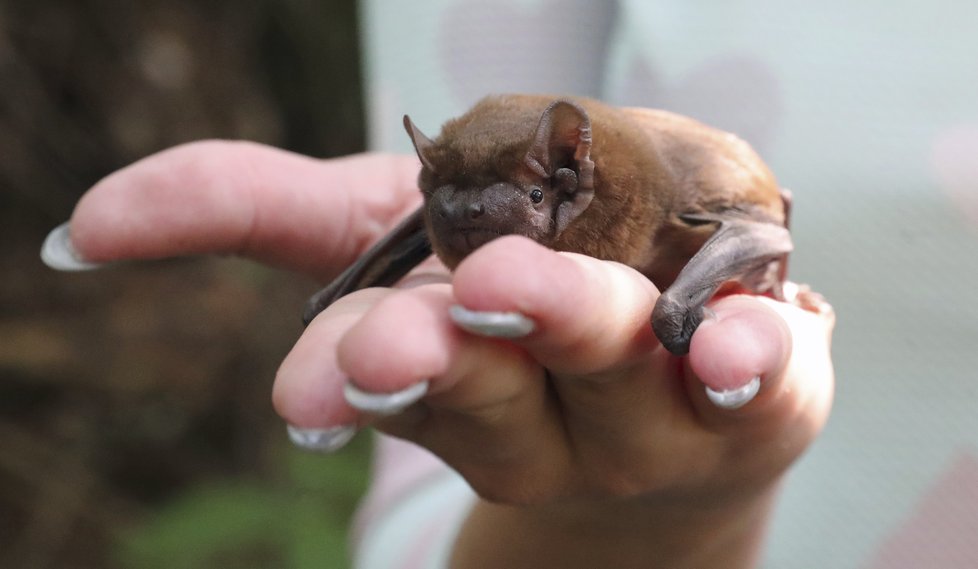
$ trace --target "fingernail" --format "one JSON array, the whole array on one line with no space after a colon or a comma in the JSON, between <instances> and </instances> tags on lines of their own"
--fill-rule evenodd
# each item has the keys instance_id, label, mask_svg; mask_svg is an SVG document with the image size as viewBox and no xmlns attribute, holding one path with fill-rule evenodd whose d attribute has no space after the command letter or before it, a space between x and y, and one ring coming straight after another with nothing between
<instances>
[{"instance_id":1,"label":"fingernail","mask_svg":"<svg viewBox=\"0 0 978 569\"><path fill-rule=\"evenodd\" d=\"M745 405L753 399L758 393L760 386L760 377L755 376L746 384L742 387L728 390L716 391L707 386L705 388L706 394L712 403L718 407L725 409L736 409Z\"/></svg>"},{"instance_id":2,"label":"fingernail","mask_svg":"<svg viewBox=\"0 0 978 569\"><path fill-rule=\"evenodd\" d=\"M40 255L43 262L50 268L63 271L79 271L95 269L103 264L85 261L71 243L69 223L65 222L54 229L50 232L43 243Z\"/></svg>"},{"instance_id":3,"label":"fingernail","mask_svg":"<svg viewBox=\"0 0 978 569\"><path fill-rule=\"evenodd\" d=\"M344 446L353 438L357 431L355 425L344 425L328 428L303 428L287 425L287 430L289 437L293 444L302 449L325 453L335 452Z\"/></svg>"},{"instance_id":4,"label":"fingernail","mask_svg":"<svg viewBox=\"0 0 978 569\"><path fill-rule=\"evenodd\" d=\"M412 404L418 401L427 393L429 386L428 381L415 384L399 391L387 393L375 393L365 391L358 387L351 381L348 381L344 387L344 397L351 406L361 411L383 415L393 415L399 413Z\"/></svg>"},{"instance_id":5,"label":"fingernail","mask_svg":"<svg viewBox=\"0 0 978 569\"><path fill-rule=\"evenodd\" d=\"M518 312L473 311L458 305L452 305L449 309L450 318L461 328L472 333L483 336L505 338L518 338L528 336L535 328L535 322L530 318Z\"/></svg>"}]
</instances>

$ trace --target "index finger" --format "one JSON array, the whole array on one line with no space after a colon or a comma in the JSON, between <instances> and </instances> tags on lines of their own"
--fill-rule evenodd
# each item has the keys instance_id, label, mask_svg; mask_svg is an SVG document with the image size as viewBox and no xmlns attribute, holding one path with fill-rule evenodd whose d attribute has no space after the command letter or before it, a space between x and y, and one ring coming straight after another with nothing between
<instances>
[{"instance_id":1,"label":"index finger","mask_svg":"<svg viewBox=\"0 0 978 569\"><path fill-rule=\"evenodd\" d=\"M146 158L112 174L95 185L79 202L70 221L70 242L82 260L97 263L128 259L145 259L209 253L237 254L325 279L350 262L421 201L416 185L417 159L407 156L366 154L336 159L320 160L249 142L207 141L182 145Z\"/></svg>"}]
</instances>

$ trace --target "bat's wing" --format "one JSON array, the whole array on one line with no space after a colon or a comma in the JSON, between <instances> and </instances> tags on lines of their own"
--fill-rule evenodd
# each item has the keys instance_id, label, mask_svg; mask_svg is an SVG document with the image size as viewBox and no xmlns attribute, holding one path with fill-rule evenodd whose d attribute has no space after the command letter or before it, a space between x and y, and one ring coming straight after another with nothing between
<instances>
[{"instance_id":1,"label":"bat's wing","mask_svg":"<svg viewBox=\"0 0 978 569\"><path fill-rule=\"evenodd\" d=\"M307 301L302 320L307 326L314 317L339 298L360 289L378 286L391 286L420 263L432 254L432 248L424 226L422 205L362 256L326 287L315 294Z\"/></svg>"},{"instance_id":2,"label":"bat's wing","mask_svg":"<svg viewBox=\"0 0 978 569\"><path fill-rule=\"evenodd\" d=\"M673 283L658 299L652 315L652 326L658 338L670 352L679 355L688 353L691 336L704 317L704 306L724 282L736 282L752 292L772 294L776 298L783 299L782 286L787 255L793 247L788 229L776 223L755 220L736 213L705 213L679 216L690 225L717 224L718 228L686 265Z\"/></svg>"}]
</instances>

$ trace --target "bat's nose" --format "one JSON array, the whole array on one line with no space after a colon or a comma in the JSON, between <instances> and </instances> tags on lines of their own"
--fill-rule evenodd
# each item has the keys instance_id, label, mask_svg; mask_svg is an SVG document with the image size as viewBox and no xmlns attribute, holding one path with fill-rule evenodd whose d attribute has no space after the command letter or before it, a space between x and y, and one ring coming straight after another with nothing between
<instances>
[{"instance_id":1,"label":"bat's nose","mask_svg":"<svg viewBox=\"0 0 978 569\"><path fill-rule=\"evenodd\" d=\"M485 212L485 206L480 202L475 202L477 203L472 203L467 206L465 211L467 219L473 220L477 219L483 216Z\"/></svg>"}]
</instances>

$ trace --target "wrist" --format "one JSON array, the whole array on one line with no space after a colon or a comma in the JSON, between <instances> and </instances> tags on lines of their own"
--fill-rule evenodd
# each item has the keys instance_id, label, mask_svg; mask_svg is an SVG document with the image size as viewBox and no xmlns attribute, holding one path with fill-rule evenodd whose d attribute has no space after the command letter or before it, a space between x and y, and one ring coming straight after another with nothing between
<instances>
[{"instance_id":1,"label":"wrist","mask_svg":"<svg viewBox=\"0 0 978 569\"><path fill-rule=\"evenodd\" d=\"M620 569L670 567L745 569L756 565L768 520L777 490L775 486L719 504L696 503L702 501L655 497L524 507L478 502L464 525L456 543L451 566L460 569L476 569L500 567L545 569L551 567L571 568L615 567Z\"/></svg>"}]
</instances>

